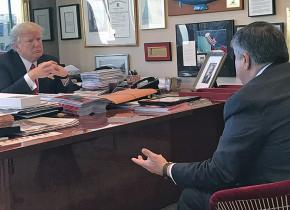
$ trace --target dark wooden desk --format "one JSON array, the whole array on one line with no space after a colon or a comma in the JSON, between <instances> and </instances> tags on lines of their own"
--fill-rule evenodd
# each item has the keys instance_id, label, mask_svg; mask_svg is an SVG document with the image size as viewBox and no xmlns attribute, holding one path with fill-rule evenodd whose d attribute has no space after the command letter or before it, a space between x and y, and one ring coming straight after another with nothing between
<instances>
[{"instance_id":1,"label":"dark wooden desk","mask_svg":"<svg viewBox=\"0 0 290 210\"><path fill-rule=\"evenodd\" d=\"M198 161L210 157L216 147L218 140L223 128L222 112L223 104L217 104L198 108L191 108L176 113L153 117L141 117L128 111L118 111L114 110L102 115L89 116L80 118L80 126L61 130L61 135L31 141L13 145L0 147L0 210L137 210L152 210L159 209L177 200L179 196L180 189L169 181L148 172L132 163L130 158L137 155L142 147L147 147L173 161ZM121 120L125 114L126 120Z\"/></svg>"}]
</instances>

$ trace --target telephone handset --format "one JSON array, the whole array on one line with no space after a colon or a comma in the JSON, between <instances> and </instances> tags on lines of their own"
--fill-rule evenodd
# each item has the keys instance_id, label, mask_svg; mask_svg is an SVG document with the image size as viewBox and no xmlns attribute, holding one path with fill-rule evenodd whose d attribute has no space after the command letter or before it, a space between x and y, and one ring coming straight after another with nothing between
<instances>
[{"instance_id":1,"label":"telephone handset","mask_svg":"<svg viewBox=\"0 0 290 210\"><path fill-rule=\"evenodd\" d=\"M131 88L136 88L140 89L149 88L158 89L159 80L157 78L153 77L149 77L142 79L133 84L132 84Z\"/></svg>"}]
</instances>

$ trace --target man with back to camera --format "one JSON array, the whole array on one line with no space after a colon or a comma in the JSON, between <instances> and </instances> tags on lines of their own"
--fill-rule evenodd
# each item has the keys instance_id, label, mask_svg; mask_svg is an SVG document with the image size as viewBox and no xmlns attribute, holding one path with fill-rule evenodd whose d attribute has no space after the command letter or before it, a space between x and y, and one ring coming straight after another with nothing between
<instances>
[{"instance_id":1,"label":"man with back to camera","mask_svg":"<svg viewBox=\"0 0 290 210\"><path fill-rule=\"evenodd\" d=\"M11 44L13 49L0 56L0 92L9 93L32 94L38 94L38 92L45 93L73 92L75 87L67 76L67 72L63 67L59 66L56 58L43 54L42 35L43 29L38 24L31 22L24 22L13 27L11 31Z\"/></svg>"},{"instance_id":2,"label":"man with back to camera","mask_svg":"<svg viewBox=\"0 0 290 210\"><path fill-rule=\"evenodd\" d=\"M216 150L211 158L205 161L190 163L170 163L161 155L156 154L143 147L142 153L148 158L144 159L140 154L137 158L132 158L132 161L155 174L168 176L178 185L184 188L178 203L178 209L183 210L193 209L198 210L204 210L209 208L209 199L212 193L220 189L285 180L290 178L290 94L290 68L289 57L284 35L270 23L262 22L255 22L238 31L233 38L231 44L235 54L235 63L237 76L245 85L225 103L224 112L225 127Z\"/></svg>"}]
</instances>

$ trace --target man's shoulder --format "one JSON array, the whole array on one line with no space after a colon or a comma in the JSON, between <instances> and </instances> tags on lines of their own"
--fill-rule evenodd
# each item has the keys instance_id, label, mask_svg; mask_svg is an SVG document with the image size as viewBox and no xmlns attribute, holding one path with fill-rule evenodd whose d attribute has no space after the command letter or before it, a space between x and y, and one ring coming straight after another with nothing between
<instances>
[{"instance_id":1,"label":"man's shoulder","mask_svg":"<svg viewBox=\"0 0 290 210\"><path fill-rule=\"evenodd\" d=\"M0 62L3 63L8 63L12 61L10 60L14 60L18 57L19 57L17 53L16 51L15 53L15 51L11 49L11 50L8 51L0 55Z\"/></svg>"}]
</instances>

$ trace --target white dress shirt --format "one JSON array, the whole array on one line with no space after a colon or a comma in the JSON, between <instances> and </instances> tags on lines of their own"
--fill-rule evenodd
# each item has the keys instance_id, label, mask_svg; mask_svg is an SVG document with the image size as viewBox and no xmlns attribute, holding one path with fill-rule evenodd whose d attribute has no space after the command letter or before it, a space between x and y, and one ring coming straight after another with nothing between
<instances>
[{"instance_id":1,"label":"white dress shirt","mask_svg":"<svg viewBox=\"0 0 290 210\"><path fill-rule=\"evenodd\" d=\"M36 68L37 64L37 62L32 63L24 58L20 56L21 59L25 66L27 72L24 76L24 78L26 82L32 91L37 88L37 86L35 82L29 77L28 73L30 70L32 64L34 64Z\"/></svg>"}]
</instances>

